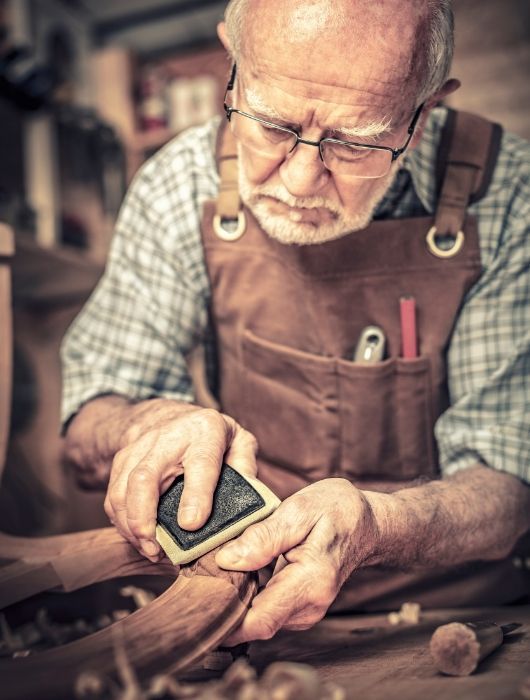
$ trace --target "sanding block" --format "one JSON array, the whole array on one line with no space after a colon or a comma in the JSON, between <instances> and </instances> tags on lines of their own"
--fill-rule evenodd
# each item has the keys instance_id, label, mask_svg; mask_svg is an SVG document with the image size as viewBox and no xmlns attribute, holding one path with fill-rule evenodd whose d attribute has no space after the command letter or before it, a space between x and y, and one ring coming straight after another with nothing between
<instances>
[{"instance_id":1,"label":"sanding block","mask_svg":"<svg viewBox=\"0 0 530 700\"><path fill-rule=\"evenodd\" d=\"M212 513L203 527L193 531L183 529L178 525L177 518L178 509L184 486L184 475L180 475L160 498L157 513L156 539L173 564L182 564L192 561L242 533L248 526L267 517L279 506L280 500L267 486L257 479L242 475L227 464L223 464L213 499Z\"/></svg>"}]
</instances>

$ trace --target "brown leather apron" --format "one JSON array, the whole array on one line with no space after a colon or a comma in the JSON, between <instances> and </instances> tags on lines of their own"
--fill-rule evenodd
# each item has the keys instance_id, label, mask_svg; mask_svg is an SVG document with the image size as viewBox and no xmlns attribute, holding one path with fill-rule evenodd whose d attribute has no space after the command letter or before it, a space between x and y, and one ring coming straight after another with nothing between
<instances>
[{"instance_id":1,"label":"brown leather apron","mask_svg":"<svg viewBox=\"0 0 530 700\"><path fill-rule=\"evenodd\" d=\"M446 371L446 350L464 296L482 273L476 220L466 213L467 206L486 192L498 152L499 130L481 118L462 113L450 113L439 154L439 195L436 216L374 221L365 229L321 245L287 246L275 241L263 232L249 210L241 208L237 185L237 149L229 128L222 131L218 156L221 184L218 200L204 204L202 235L212 295L212 319L216 330L219 371L218 397L223 410L258 438L259 477L283 499L311 482L328 477L345 477L362 489L393 491L419 480L437 478L439 469L433 425L449 404ZM409 598L430 606L499 603L522 596L524 583L510 560L502 563L476 563L453 570L404 573L373 567L354 572L335 603L335 608L390 608ZM399 299L407 294L416 298L420 353L417 359L401 358ZM353 363L353 352L363 328L376 324L386 332L386 359L370 366ZM235 232L228 227L228 220L238 221Z\"/></svg>"}]
</instances>

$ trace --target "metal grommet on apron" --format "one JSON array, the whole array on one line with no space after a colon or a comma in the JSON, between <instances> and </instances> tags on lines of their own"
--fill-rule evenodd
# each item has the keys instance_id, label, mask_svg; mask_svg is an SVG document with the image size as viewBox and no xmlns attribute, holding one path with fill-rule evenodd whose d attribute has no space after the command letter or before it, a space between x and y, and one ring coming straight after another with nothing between
<instances>
[{"instance_id":1,"label":"metal grommet on apron","mask_svg":"<svg viewBox=\"0 0 530 700\"><path fill-rule=\"evenodd\" d=\"M219 214L215 214L213 218L213 228L217 236L222 240L230 242L235 241L242 237L246 229L246 217L244 212L240 210L237 215L237 219L223 217Z\"/></svg>"},{"instance_id":2,"label":"metal grommet on apron","mask_svg":"<svg viewBox=\"0 0 530 700\"><path fill-rule=\"evenodd\" d=\"M444 247L439 245L438 239L440 236L436 226L432 226L428 231L426 239L427 245L430 252L437 257L442 258L449 258L453 257L459 253L463 246L465 241L465 236L462 230L459 230L456 235L448 234L441 236L442 240L447 241L450 239L454 242L450 247Z\"/></svg>"}]
</instances>

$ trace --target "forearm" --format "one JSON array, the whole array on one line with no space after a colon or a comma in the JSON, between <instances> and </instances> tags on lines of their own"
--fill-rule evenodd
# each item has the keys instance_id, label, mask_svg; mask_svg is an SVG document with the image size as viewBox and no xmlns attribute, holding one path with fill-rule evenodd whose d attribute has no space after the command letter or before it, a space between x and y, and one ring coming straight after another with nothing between
<instances>
[{"instance_id":1,"label":"forearm","mask_svg":"<svg viewBox=\"0 0 530 700\"><path fill-rule=\"evenodd\" d=\"M115 454L138 436L138 431L156 426L162 410L166 418L169 405L175 417L198 408L187 403L164 399L155 399L138 402L133 402L122 396L114 395L107 395L93 399L83 406L68 427L65 438L64 453L65 459L87 474L86 486L97 487L105 486L112 463ZM93 479L94 483L87 483Z\"/></svg>"},{"instance_id":2,"label":"forearm","mask_svg":"<svg viewBox=\"0 0 530 700\"><path fill-rule=\"evenodd\" d=\"M371 562L403 568L449 566L474 560L496 560L508 555L519 537L530 528L530 488L514 477L483 466L478 466L458 473L453 477L389 494L365 492L373 512L378 532Z\"/></svg>"}]
</instances>

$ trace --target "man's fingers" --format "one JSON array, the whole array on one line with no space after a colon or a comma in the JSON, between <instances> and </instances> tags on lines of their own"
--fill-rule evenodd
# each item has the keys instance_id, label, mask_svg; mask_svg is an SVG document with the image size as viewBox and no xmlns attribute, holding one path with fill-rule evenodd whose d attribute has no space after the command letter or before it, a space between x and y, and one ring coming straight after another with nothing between
<instances>
[{"instance_id":1,"label":"man's fingers","mask_svg":"<svg viewBox=\"0 0 530 700\"><path fill-rule=\"evenodd\" d=\"M182 465L184 469L184 487L179 505L178 518L178 524L182 527L189 530L195 530L204 525L211 512L213 496L219 476L224 454L232 438L231 428L223 416L214 410L205 409L189 415L189 442L182 457Z\"/></svg>"},{"instance_id":2,"label":"man's fingers","mask_svg":"<svg viewBox=\"0 0 530 700\"><path fill-rule=\"evenodd\" d=\"M240 537L221 548L216 556L216 563L222 568L243 571L250 571L259 569L265 566L281 554L292 549L304 541L314 525L313 519L307 517L307 512L303 507L303 500L292 497L282 503L274 513L264 520L249 527Z\"/></svg>"},{"instance_id":3,"label":"man's fingers","mask_svg":"<svg viewBox=\"0 0 530 700\"><path fill-rule=\"evenodd\" d=\"M190 449L183 464L184 468L184 486L178 510L178 523L180 527L189 530L195 530L204 525L211 512L214 492L218 481L222 462L222 452L208 453L198 449Z\"/></svg>"},{"instance_id":4,"label":"man's fingers","mask_svg":"<svg viewBox=\"0 0 530 700\"><path fill-rule=\"evenodd\" d=\"M128 446L116 454L112 467L105 505L107 515L124 537L129 540L151 559L157 556L160 549L155 539L156 511L160 494L166 490L178 473L184 471L184 487L177 517L179 525L189 530L196 530L204 524L210 515L214 492L218 481L224 454L237 434L241 433L232 455L236 462L236 468L255 474L255 440L250 434L243 430L232 420L213 410L202 409L185 414L177 420L150 429Z\"/></svg>"},{"instance_id":5,"label":"man's fingers","mask_svg":"<svg viewBox=\"0 0 530 700\"><path fill-rule=\"evenodd\" d=\"M104 506L107 514L122 536L128 540L147 557L153 561L157 559L160 549L154 538L154 527L158 497L158 487L159 481L158 466L153 457L152 444L153 438L139 441L134 449L124 449L115 456L108 490Z\"/></svg>"},{"instance_id":6,"label":"man's fingers","mask_svg":"<svg viewBox=\"0 0 530 700\"><path fill-rule=\"evenodd\" d=\"M267 585L254 599L250 609L239 628L223 641L223 646L234 646L241 643L258 639L270 639L281 629L307 629L320 620L324 615L331 602L323 592L314 594L314 588L318 589L318 581L307 581L314 578L309 570L299 565L289 565L271 579Z\"/></svg>"},{"instance_id":7,"label":"man's fingers","mask_svg":"<svg viewBox=\"0 0 530 700\"><path fill-rule=\"evenodd\" d=\"M258 471L257 466L256 457L258 446L256 439L251 433L236 425L234 420L226 417L226 420L233 423L232 429L233 433L233 438L228 450L224 457L224 461L237 471L247 476L256 477Z\"/></svg>"},{"instance_id":8,"label":"man's fingers","mask_svg":"<svg viewBox=\"0 0 530 700\"><path fill-rule=\"evenodd\" d=\"M130 531L128 526L126 514L126 498L129 470L123 469L113 481L112 487L109 486L104 506L108 517L112 521L123 537L132 541L134 537Z\"/></svg>"},{"instance_id":9,"label":"man's fingers","mask_svg":"<svg viewBox=\"0 0 530 700\"><path fill-rule=\"evenodd\" d=\"M130 473L127 486L126 499L126 518L129 529L133 536L138 539L143 552L150 557L155 557L160 553L160 548L155 539L156 515L159 496L159 474L144 462L138 466Z\"/></svg>"}]
</instances>

